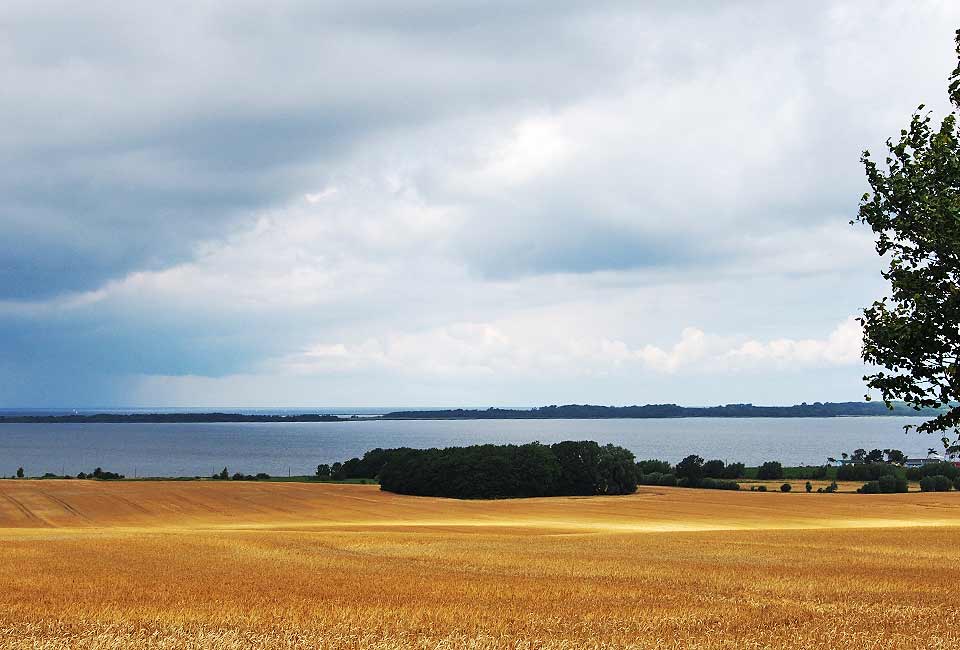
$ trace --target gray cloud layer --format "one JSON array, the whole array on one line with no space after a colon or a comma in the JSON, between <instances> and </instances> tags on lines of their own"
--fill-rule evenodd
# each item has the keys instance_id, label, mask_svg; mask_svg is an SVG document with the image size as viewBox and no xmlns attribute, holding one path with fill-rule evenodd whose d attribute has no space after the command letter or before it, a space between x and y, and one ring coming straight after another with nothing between
<instances>
[{"instance_id":1,"label":"gray cloud layer","mask_svg":"<svg viewBox=\"0 0 960 650\"><path fill-rule=\"evenodd\" d=\"M283 380L321 392L330 373L357 373L357 385L390 401L389 358L407 358L382 346L449 349L450 331L481 338L455 353L480 368L483 354L528 355L524 368L490 362L500 382L544 367L546 351L527 339L531 332L558 328L626 380L625 396L644 388L643 370L628 370L609 349L670 348L688 325L698 325L734 348L747 340L822 339L880 289L866 236L846 226L862 188L858 154L898 130L919 101L943 109L945 75L954 63L950 37L960 14L950 3L684 3L574 2L224 3L167 4L10 2L0 7L0 121L0 376L0 402L132 399L120 377L168 377L150 387L177 395L176 377L224 378L286 373L312 350L347 350L368 360L327 358L318 376ZM587 363L579 352L566 356L570 379L556 391L592 390L574 371ZM755 306L786 287L803 301L765 310ZM493 332L513 341L496 352L482 340ZM63 369L95 388L73 393ZM859 393L859 368L849 367L847 391Z\"/></svg>"}]
</instances>

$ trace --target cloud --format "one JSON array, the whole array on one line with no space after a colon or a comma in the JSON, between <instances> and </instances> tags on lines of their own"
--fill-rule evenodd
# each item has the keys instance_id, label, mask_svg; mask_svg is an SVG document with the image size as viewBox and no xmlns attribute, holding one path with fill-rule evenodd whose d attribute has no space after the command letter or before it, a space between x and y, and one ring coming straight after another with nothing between
<instances>
[{"instance_id":1,"label":"cloud","mask_svg":"<svg viewBox=\"0 0 960 650\"><path fill-rule=\"evenodd\" d=\"M5 3L0 9L0 77L8 91L0 148L0 358L19 383L3 382L0 403L53 400L73 390L55 377L62 366L113 401L148 398L129 384L176 392L179 376L218 394L258 395L255 384L330 390L317 373L350 374L357 390L397 391L423 404L435 390L447 395L539 395L548 389L602 402L611 390L657 390L676 378L739 376L746 390L777 390L785 401L805 387L779 374L793 365L828 369L846 395L861 395L853 333L823 334L884 290L869 234L847 225L863 186L858 154L896 132L920 100L942 109L946 74L954 66L951 31L960 14L952 5L832 2L812 8L769 3L471 2L384 4L282 1L266 5L245 2L177 3L162 10L125 3ZM423 383L417 375L456 378L449 386Z\"/></svg>"},{"instance_id":2,"label":"cloud","mask_svg":"<svg viewBox=\"0 0 960 650\"><path fill-rule=\"evenodd\" d=\"M822 340L812 339L797 340L785 339L776 339L768 342L748 341L727 353L726 358L734 363L745 362L752 365L772 364L781 367L791 364L859 364L863 337L862 327L855 318L850 317L836 328L827 338Z\"/></svg>"},{"instance_id":3,"label":"cloud","mask_svg":"<svg viewBox=\"0 0 960 650\"><path fill-rule=\"evenodd\" d=\"M399 12L287 1L266 8L244 3L183 4L164 12L113 2L88 3L82 10L57 3L7 3L1 11L5 49L0 68L8 92L0 150L0 189L6 198L0 225L0 298L23 300L92 289L136 271L158 270L194 259L198 246L256 222L259 215L363 165L399 165L411 172L426 202L456 206L470 221L458 244L476 270L489 274L603 270L686 262L704 251L688 242L743 228L775 236L782 221L822 220L849 213L861 181L854 161L863 145L880 142L891 124L886 112L847 111L847 107L877 105L875 79L902 78L891 112L899 121L921 98L931 103L943 95L941 77L911 74L931 61L950 60L949 28L940 39L930 37L931 25L949 24L943 9L839 4L813 12L774 5L719 4L696 12L669 4L530 2L499 9L467 3L425 3ZM901 50L890 50L890 32L917 37ZM606 254L612 238L621 242L620 251ZM841 124L832 118L845 113L857 117Z\"/></svg>"},{"instance_id":4,"label":"cloud","mask_svg":"<svg viewBox=\"0 0 960 650\"><path fill-rule=\"evenodd\" d=\"M0 190L6 198L0 228L0 298L27 299L92 288L132 272L158 269L192 259L197 244L254 221L257 213L303 192L304 185L325 181L338 170L344 158L390 133L405 132L467 114L507 111L514 107L545 102L564 104L595 90L597 82L619 70L607 56L593 51L592 34L568 28L595 10L583 4L530 2L506 13L461 2L452 7L423 5L400 12L345 7L342 3L283 1L266 8L252 3L175 3L163 11L116 2L94 2L79 8L59 3L6 3L0 11L4 47L0 70L8 98L0 112L5 128L0 141ZM511 65L500 65L500 54L510 44Z\"/></svg>"},{"instance_id":5,"label":"cloud","mask_svg":"<svg viewBox=\"0 0 960 650\"><path fill-rule=\"evenodd\" d=\"M751 371L772 367L781 370L796 366L832 366L859 365L862 334L858 321L851 317L839 325L824 339L736 340L726 337L708 334L696 327L684 327L677 342L667 347L649 344L633 347L624 341L601 338L570 338L545 336L513 327L488 323L463 323L411 334L399 334L352 343L321 343L277 361L274 370L304 374L355 371L359 369L380 368L412 375L428 374L455 377L473 374L523 374L560 373L570 376L601 374L627 366L654 373L709 373Z\"/></svg>"}]
</instances>

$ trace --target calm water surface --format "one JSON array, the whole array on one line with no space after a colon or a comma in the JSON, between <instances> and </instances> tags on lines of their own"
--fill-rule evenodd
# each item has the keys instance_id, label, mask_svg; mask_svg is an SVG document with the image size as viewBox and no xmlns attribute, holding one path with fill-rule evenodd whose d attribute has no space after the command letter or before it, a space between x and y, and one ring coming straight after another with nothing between
<instances>
[{"instance_id":1,"label":"calm water surface","mask_svg":"<svg viewBox=\"0 0 960 650\"><path fill-rule=\"evenodd\" d=\"M312 474L317 464L347 459L375 447L437 447L483 443L517 443L588 439L625 446L641 458L660 458L674 462L691 453L755 465L767 460L779 460L788 465L821 464L829 457L858 448L898 448L910 455L925 455L928 447L940 445L932 436L903 432L903 424L923 422L921 418L882 417L850 418L715 418L575 420L403 421L372 421L328 423L108 424L0 424L0 474L9 475L22 465L30 476L47 472L75 474L98 466L130 476L206 476L227 466L231 472L284 474Z\"/></svg>"}]
</instances>

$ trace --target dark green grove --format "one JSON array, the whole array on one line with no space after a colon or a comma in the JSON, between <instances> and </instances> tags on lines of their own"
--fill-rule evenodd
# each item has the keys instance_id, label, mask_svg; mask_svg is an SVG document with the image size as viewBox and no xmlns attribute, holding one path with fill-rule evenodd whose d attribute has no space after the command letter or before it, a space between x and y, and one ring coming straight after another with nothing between
<instances>
[{"instance_id":1,"label":"dark green grove","mask_svg":"<svg viewBox=\"0 0 960 650\"><path fill-rule=\"evenodd\" d=\"M461 498L494 498L629 494L635 492L638 483L639 473L634 455L624 448L612 445L601 445L592 441L565 441L548 446L537 442L521 445L480 445L439 449L377 449L343 464L340 475L352 477L362 475L379 478L381 489L401 494Z\"/></svg>"}]
</instances>

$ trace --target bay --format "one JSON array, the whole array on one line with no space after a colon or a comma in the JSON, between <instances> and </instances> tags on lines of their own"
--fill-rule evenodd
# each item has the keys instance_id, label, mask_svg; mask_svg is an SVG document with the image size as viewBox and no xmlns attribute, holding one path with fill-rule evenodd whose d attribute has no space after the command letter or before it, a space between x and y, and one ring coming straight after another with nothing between
<instances>
[{"instance_id":1,"label":"bay","mask_svg":"<svg viewBox=\"0 0 960 650\"><path fill-rule=\"evenodd\" d=\"M22 466L28 475L88 472L97 467L131 476L207 476L226 467L232 472L266 472L275 476L313 474L317 464L345 460L376 447L438 447L486 443L556 442L563 440L590 440L621 445L633 451L639 459L658 458L674 462L691 453L754 465L777 459L786 465L823 464L828 457L858 448L899 448L910 456L925 456L928 448L941 446L934 436L903 432L904 424L919 424L923 418L889 417L846 417L842 418L706 418L573 420L369 421L317 423L114 424L3 424L0 428L0 474L9 476Z\"/></svg>"}]
</instances>

